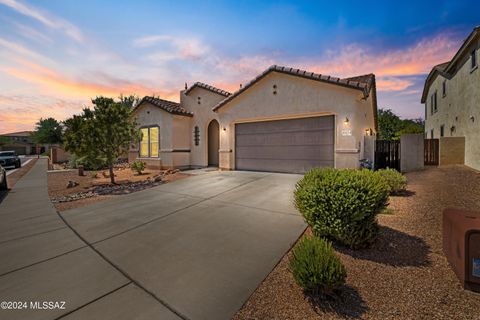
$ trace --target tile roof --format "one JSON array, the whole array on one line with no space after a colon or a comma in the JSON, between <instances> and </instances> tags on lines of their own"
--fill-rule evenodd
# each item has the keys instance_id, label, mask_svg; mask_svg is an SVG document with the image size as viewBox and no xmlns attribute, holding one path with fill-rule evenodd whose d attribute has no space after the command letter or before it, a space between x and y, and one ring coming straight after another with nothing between
<instances>
[{"instance_id":1,"label":"tile roof","mask_svg":"<svg viewBox=\"0 0 480 320\"><path fill-rule=\"evenodd\" d=\"M193 89L197 87L202 88L221 95L226 97L231 95L231 93L226 91L207 84L200 82L196 82L196 83L188 88L185 92L186 95L188 95Z\"/></svg>"},{"instance_id":2,"label":"tile roof","mask_svg":"<svg viewBox=\"0 0 480 320\"><path fill-rule=\"evenodd\" d=\"M268 74L274 72L282 73L318 81L342 86L362 91L365 97L369 96L370 91L375 81L375 76L371 74L356 77L341 79L341 78L329 76L292 68L273 65L260 74L248 83L213 107L213 111L216 111L239 95Z\"/></svg>"},{"instance_id":3,"label":"tile roof","mask_svg":"<svg viewBox=\"0 0 480 320\"><path fill-rule=\"evenodd\" d=\"M182 107L179 103L174 102L149 96L146 96L135 106L134 110L135 110L141 106L142 104L146 102L151 104L159 108L172 114L173 114L192 117L193 113L188 111Z\"/></svg>"}]
</instances>

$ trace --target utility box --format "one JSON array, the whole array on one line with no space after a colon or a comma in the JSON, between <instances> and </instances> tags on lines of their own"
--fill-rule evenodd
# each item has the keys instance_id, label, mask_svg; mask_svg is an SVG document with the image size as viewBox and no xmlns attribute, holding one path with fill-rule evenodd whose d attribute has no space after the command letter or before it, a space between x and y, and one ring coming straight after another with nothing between
<instances>
[{"instance_id":1,"label":"utility box","mask_svg":"<svg viewBox=\"0 0 480 320\"><path fill-rule=\"evenodd\" d=\"M448 261L465 289L471 290L476 292L480 292L480 212L475 212L449 208L443 211L443 249Z\"/></svg>"}]
</instances>

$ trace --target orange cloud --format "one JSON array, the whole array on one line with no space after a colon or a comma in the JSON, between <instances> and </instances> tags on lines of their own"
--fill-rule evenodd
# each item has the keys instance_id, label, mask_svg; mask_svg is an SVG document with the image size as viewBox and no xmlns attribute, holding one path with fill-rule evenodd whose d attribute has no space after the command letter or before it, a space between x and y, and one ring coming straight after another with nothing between
<instances>
[{"instance_id":1,"label":"orange cloud","mask_svg":"<svg viewBox=\"0 0 480 320\"><path fill-rule=\"evenodd\" d=\"M139 84L120 79L112 78L107 79L109 83L99 83L82 80L76 80L59 73L51 69L24 59L15 59L22 65L19 67L0 67L0 71L2 71L9 75L28 82L40 85L43 89L55 96L89 99L101 95L116 97L122 94L126 94L149 95L154 94L159 95L165 98L176 98L178 101L178 91L161 91Z\"/></svg>"}]
</instances>

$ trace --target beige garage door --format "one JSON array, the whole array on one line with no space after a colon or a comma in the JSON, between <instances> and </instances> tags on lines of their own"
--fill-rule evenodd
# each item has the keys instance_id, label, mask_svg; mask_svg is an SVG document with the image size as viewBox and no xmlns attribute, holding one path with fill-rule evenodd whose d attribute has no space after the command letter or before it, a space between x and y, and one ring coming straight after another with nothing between
<instances>
[{"instance_id":1,"label":"beige garage door","mask_svg":"<svg viewBox=\"0 0 480 320\"><path fill-rule=\"evenodd\" d=\"M235 164L237 170L250 170L295 173L304 173L313 167L334 167L334 116L323 116L307 118L256 122L236 124L235 129Z\"/></svg>"}]
</instances>

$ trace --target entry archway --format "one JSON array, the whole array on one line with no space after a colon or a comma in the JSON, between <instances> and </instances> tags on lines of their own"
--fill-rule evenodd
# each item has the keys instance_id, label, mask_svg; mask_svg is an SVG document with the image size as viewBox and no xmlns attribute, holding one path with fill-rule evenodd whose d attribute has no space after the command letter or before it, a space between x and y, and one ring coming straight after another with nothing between
<instances>
[{"instance_id":1,"label":"entry archway","mask_svg":"<svg viewBox=\"0 0 480 320\"><path fill-rule=\"evenodd\" d=\"M214 119L209 123L208 128L208 165L211 166L217 166L218 168L219 162L219 124L217 120Z\"/></svg>"}]
</instances>

